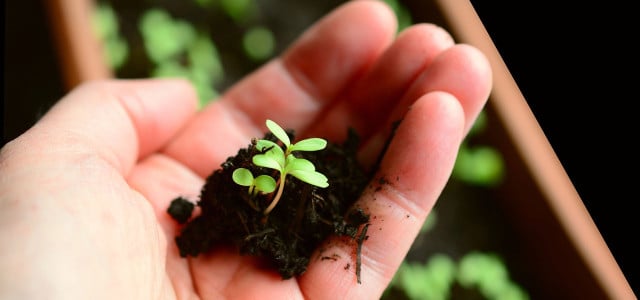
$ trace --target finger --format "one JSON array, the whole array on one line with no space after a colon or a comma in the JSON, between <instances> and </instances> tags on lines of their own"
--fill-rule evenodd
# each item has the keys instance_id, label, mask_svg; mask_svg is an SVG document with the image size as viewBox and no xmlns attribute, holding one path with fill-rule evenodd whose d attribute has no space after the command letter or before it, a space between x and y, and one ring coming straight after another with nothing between
<instances>
[{"instance_id":1,"label":"finger","mask_svg":"<svg viewBox=\"0 0 640 300\"><path fill-rule=\"evenodd\" d=\"M384 50L392 41L396 28L395 18L390 9L379 1L350 1L336 9L303 34L282 56L280 61L276 62L283 69L275 70L276 74L260 74L233 88L229 93L230 103L239 110L247 113L261 129L266 118L271 118L285 126L299 129L312 121L319 109L334 101L373 64ZM286 90L297 90L301 95L297 98L284 98L278 93L269 92L267 90L286 86ZM274 76L290 81L276 84L266 78ZM301 112L305 112L307 107L316 108L306 115L298 116ZM266 84L270 85L263 90L257 90L252 87ZM309 101L312 105L303 105Z\"/></svg>"},{"instance_id":2,"label":"finger","mask_svg":"<svg viewBox=\"0 0 640 300\"><path fill-rule=\"evenodd\" d=\"M311 128L309 132L305 132L305 136L322 136L334 141L341 141L345 138L346 132L345 128L351 127L357 131L363 140L386 124L389 114L400 101L405 92L424 70L428 68L436 57L444 50L454 45L452 37L442 28L432 24L418 24L410 27L401 32L393 43L375 63L371 70L355 83L336 105L318 122Z\"/></svg>"},{"instance_id":3,"label":"finger","mask_svg":"<svg viewBox=\"0 0 640 300\"><path fill-rule=\"evenodd\" d=\"M390 110L386 118L379 121L384 126L366 141L363 147L359 158L364 165L369 166L378 159L379 154L390 135L393 127L393 123L401 120L407 109L415 100L426 94L436 91L441 91L453 95L462 105L465 116L464 130L466 134L472 125L480 111L484 106L491 90L492 82L491 68L485 56L476 48L462 44L458 44L443 51L434 60L431 65L422 72L399 102Z\"/></svg>"},{"instance_id":4,"label":"finger","mask_svg":"<svg viewBox=\"0 0 640 300\"><path fill-rule=\"evenodd\" d=\"M443 92L434 92L421 97L411 108L397 130L378 172L355 206L364 208L370 215L367 237L362 246L361 257L361 284L356 284L354 250L355 245L342 243L337 239L332 239L323 250L326 256L336 254L343 259L335 260L313 260L300 282L307 297L314 298L322 294L328 299L344 298L349 299L377 299L388 285L395 272L406 255L422 224L444 187L451 172L458 148L463 136L464 114L459 101L451 95Z\"/></svg>"},{"instance_id":5,"label":"finger","mask_svg":"<svg viewBox=\"0 0 640 300\"><path fill-rule=\"evenodd\" d=\"M162 147L186 122L196 111L197 99L193 90L187 82L182 80L131 80L129 81L103 81L86 83L75 89L56 104L27 135L45 138L50 142L61 141L61 145L71 145L78 154L97 154L123 174L127 173L138 159Z\"/></svg>"},{"instance_id":6,"label":"finger","mask_svg":"<svg viewBox=\"0 0 640 300\"><path fill-rule=\"evenodd\" d=\"M344 89L365 72L389 44L395 33L395 18L389 8L379 1L350 1L322 19L300 37L280 59L275 59L240 82L224 94L222 98L203 111L168 149L167 153L194 169L200 176L205 176L229 156L234 155L239 147L245 147L251 138L261 136L266 130L265 119L272 119L284 127L301 131L315 121L320 113L343 93Z\"/></svg>"},{"instance_id":7,"label":"finger","mask_svg":"<svg viewBox=\"0 0 640 300\"><path fill-rule=\"evenodd\" d=\"M433 91L442 91L453 95L462 105L465 116L464 130L468 132L489 95L492 87L492 73L490 65L484 54L474 47L464 44L459 44L441 53L431 67L423 72L403 98L403 103L395 108L392 114L391 120L399 120L405 113L406 107L416 99Z\"/></svg>"}]
</instances>

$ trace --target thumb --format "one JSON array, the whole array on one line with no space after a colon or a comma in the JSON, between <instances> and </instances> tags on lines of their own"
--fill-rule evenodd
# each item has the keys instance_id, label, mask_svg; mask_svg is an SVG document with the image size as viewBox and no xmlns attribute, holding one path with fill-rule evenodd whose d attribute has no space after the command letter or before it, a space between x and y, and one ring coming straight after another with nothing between
<instances>
[{"instance_id":1,"label":"thumb","mask_svg":"<svg viewBox=\"0 0 640 300\"><path fill-rule=\"evenodd\" d=\"M187 81L174 79L140 79L136 80L112 80L83 83L59 101L34 127L27 131L27 135L44 136L46 141L72 141L77 146L76 151L96 153L118 170L122 174L126 174L139 159L164 146L197 111L197 95Z\"/></svg>"}]
</instances>

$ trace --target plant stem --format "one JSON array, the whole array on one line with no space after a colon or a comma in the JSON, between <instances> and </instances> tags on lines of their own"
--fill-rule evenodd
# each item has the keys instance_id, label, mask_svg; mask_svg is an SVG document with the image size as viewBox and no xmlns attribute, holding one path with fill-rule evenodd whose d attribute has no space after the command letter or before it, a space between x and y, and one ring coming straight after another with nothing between
<instances>
[{"instance_id":1,"label":"plant stem","mask_svg":"<svg viewBox=\"0 0 640 300\"><path fill-rule=\"evenodd\" d=\"M274 198L267 208L265 210L263 214L268 215L273 209L281 197L283 192L286 174L281 177L279 184L278 190Z\"/></svg>"}]
</instances>

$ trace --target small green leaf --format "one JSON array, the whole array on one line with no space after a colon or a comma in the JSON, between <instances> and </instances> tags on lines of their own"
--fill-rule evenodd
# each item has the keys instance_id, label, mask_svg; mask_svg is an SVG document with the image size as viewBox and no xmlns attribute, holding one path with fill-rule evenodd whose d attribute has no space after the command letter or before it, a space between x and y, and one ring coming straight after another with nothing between
<instances>
[{"instance_id":1,"label":"small green leaf","mask_svg":"<svg viewBox=\"0 0 640 300\"><path fill-rule=\"evenodd\" d=\"M306 159L301 158L297 158L292 155L287 156L287 160L285 172L289 172L293 170L311 171L315 171L315 167L312 162Z\"/></svg>"},{"instance_id":2,"label":"small green leaf","mask_svg":"<svg viewBox=\"0 0 640 300\"><path fill-rule=\"evenodd\" d=\"M239 168L233 171L232 178L234 182L242 186L249 186L253 185L254 178L252 174L248 169L244 168Z\"/></svg>"},{"instance_id":3,"label":"small green leaf","mask_svg":"<svg viewBox=\"0 0 640 300\"><path fill-rule=\"evenodd\" d=\"M321 173L314 171L310 171L295 169L288 172L293 176L307 183L323 188L325 188L329 186L327 177Z\"/></svg>"},{"instance_id":4,"label":"small green leaf","mask_svg":"<svg viewBox=\"0 0 640 300\"><path fill-rule=\"evenodd\" d=\"M281 167L281 169L284 169L286 165L285 156L284 157L284 152L282 152L281 148L277 147L278 148L273 148L270 150L264 153L267 156L271 158L277 162Z\"/></svg>"},{"instance_id":5,"label":"small green leaf","mask_svg":"<svg viewBox=\"0 0 640 300\"><path fill-rule=\"evenodd\" d=\"M267 168L275 169L279 171L283 170L282 164L281 164L275 159L271 156L267 154L258 154L253 157L252 160L255 165Z\"/></svg>"},{"instance_id":6,"label":"small green leaf","mask_svg":"<svg viewBox=\"0 0 640 300\"><path fill-rule=\"evenodd\" d=\"M267 175L259 175L255 180L255 185L258 190L264 193L269 194L267 193L272 193L276 188L277 183L276 183L275 179Z\"/></svg>"},{"instance_id":7,"label":"small green leaf","mask_svg":"<svg viewBox=\"0 0 640 300\"><path fill-rule=\"evenodd\" d=\"M275 143L269 140L267 140L261 139L256 142L256 149L260 150L258 151L263 151L266 149L272 150L272 149L277 148L281 150L283 155L284 155L284 153L278 144ZM271 149L270 149L268 148L273 148Z\"/></svg>"},{"instance_id":8,"label":"small green leaf","mask_svg":"<svg viewBox=\"0 0 640 300\"><path fill-rule=\"evenodd\" d=\"M289 138L284 129L278 125L278 124L271 120L267 119L266 121L266 125L271 132L281 141L282 141L287 148L291 145L290 139Z\"/></svg>"},{"instance_id":9,"label":"small green leaf","mask_svg":"<svg viewBox=\"0 0 640 300\"><path fill-rule=\"evenodd\" d=\"M308 138L310 139L306 139L299 141L291 146L290 151L316 151L321 150L325 148L327 144L327 141L323 139L319 138Z\"/></svg>"}]
</instances>

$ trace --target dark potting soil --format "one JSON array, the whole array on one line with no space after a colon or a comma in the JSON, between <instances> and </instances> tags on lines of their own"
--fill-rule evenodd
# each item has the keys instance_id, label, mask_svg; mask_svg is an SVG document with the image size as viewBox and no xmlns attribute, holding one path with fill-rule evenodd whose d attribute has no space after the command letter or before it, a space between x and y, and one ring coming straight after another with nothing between
<instances>
[{"instance_id":1,"label":"dark potting soil","mask_svg":"<svg viewBox=\"0 0 640 300\"><path fill-rule=\"evenodd\" d=\"M254 197L248 193L247 187L236 184L232 178L233 171L240 167L248 168L255 176L265 174L277 178L279 172L252 164L252 157L261 152L255 148L255 139L245 148L239 150L235 156L229 158L207 178L197 201L200 211L198 215L192 216L195 206L189 201L179 197L173 200L167 211L179 223L183 226L175 240L182 256L196 256L220 246L234 245L241 255L250 255L262 258L266 267L276 269L284 280L304 273L314 251L330 236L343 237L344 241L353 245L356 255L355 271L360 283L359 249L366 238L367 223L370 218L362 209L352 206L371 178L356 161L356 153L359 142L357 134L350 130L347 140L341 144L329 142L322 151L295 153L300 157L310 160L316 167L317 171L326 175L329 180L329 188L319 188L303 182L292 176L287 177L282 197L273 210L266 217L263 212L270 202L273 195L257 193ZM268 132L263 138L276 142L276 138ZM287 130L290 139L294 140L293 131Z\"/></svg>"}]
</instances>

